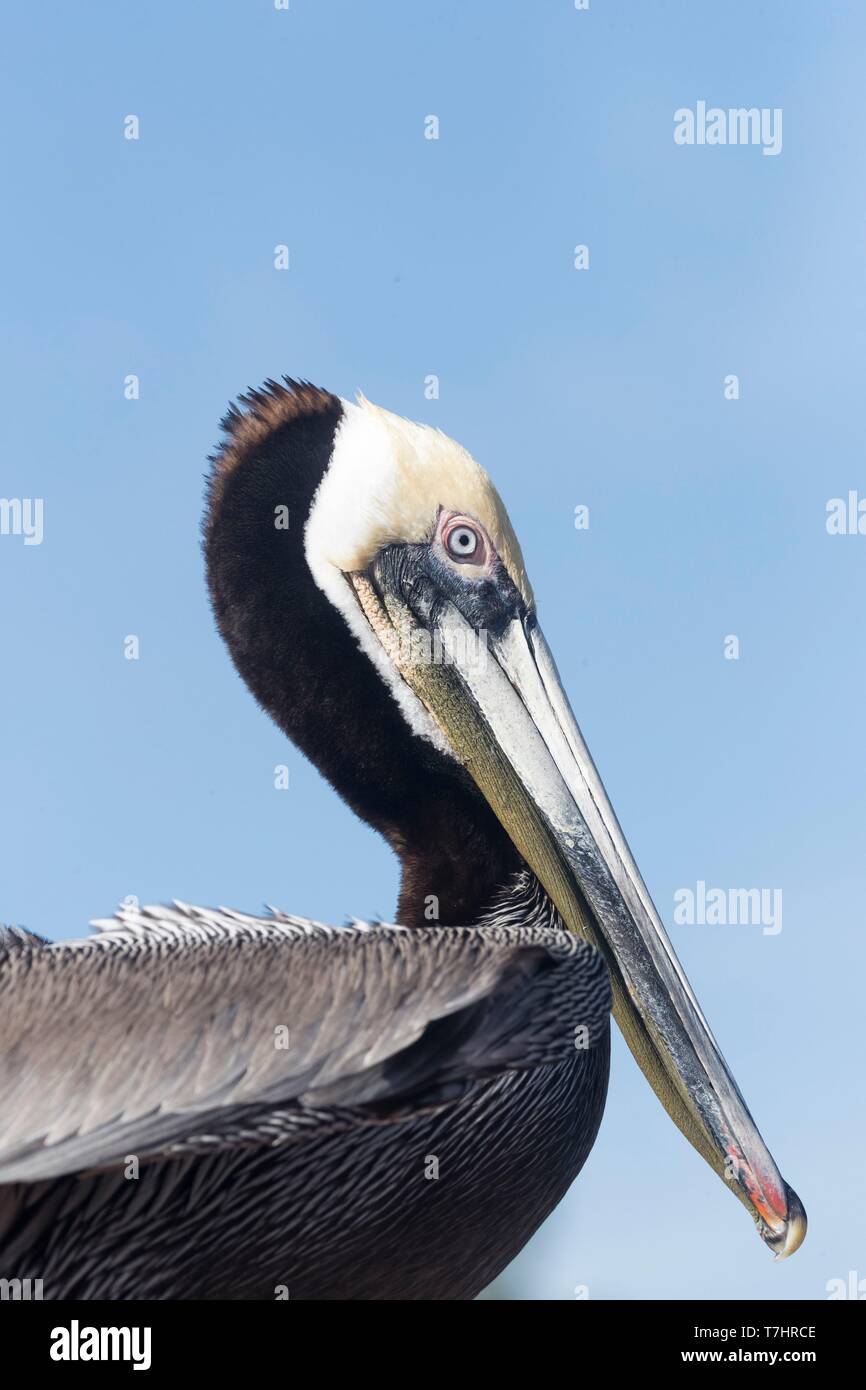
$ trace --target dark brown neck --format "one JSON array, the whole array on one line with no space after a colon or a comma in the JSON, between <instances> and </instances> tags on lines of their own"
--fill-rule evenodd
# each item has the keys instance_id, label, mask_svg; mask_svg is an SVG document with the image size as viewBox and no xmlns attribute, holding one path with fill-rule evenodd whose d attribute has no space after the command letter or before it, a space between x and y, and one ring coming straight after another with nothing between
<instances>
[{"instance_id":1,"label":"dark brown neck","mask_svg":"<svg viewBox=\"0 0 866 1390\"><path fill-rule=\"evenodd\" d=\"M345 620L315 584L304 553L304 527L314 495L328 464L342 408L338 399L307 387L287 392L278 387L245 415L227 420L230 437L216 458L205 525L205 551L210 591L216 619L237 668L259 703L340 793L354 811L387 839L401 860L402 874L397 920L406 926L471 925L480 918L523 862L465 770L412 730L370 659L362 653ZM289 528L276 528L273 521L278 508L288 508Z\"/></svg>"},{"instance_id":2,"label":"dark brown neck","mask_svg":"<svg viewBox=\"0 0 866 1390\"><path fill-rule=\"evenodd\" d=\"M472 803L461 796L448 797L446 793L434 802L427 802L413 818L417 834L412 843L399 850L402 871L397 920L405 926L429 926L438 923L444 926L469 925L477 922L523 866L523 862L485 803L481 803L485 814L478 815Z\"/></svg>"}]
</instances>

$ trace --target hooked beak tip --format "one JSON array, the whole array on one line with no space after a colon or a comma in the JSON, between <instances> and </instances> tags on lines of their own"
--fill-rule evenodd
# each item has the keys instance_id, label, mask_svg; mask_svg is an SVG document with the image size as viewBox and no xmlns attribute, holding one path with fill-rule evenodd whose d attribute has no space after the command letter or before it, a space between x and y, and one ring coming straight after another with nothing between
<instances>
[{"instance_id":1,"label":"hooked beak tip","mask_svg":"<svg viewBox=\"0 0 866 1390\"><path fill-rule=\"evenodd\" d=\"M776 1261L785 1259L796 1251L804 1241L807 1229L807 1218L804 1206L795 1191L786 1185L786 1191L788 1211L788 1216L783 1243L775 1252Z\"/></svg>"},{"instance_id":2,"label":"hooked beak tip","mask_svg":"<svg viewBox=\"0 0 866 1390\"><path fill-rule=\"evenodd\" d=\"M787 1258L798 1250L805 1238L807 1230L807 1217L803 1204L794 1190L785 1183L785 1198L786 1214L782 1222L774 1228L762 1222L761 1237L772 1252L777 1262Z\"/></svg>"},{"instance_id":3,"label":"hooked beak tip","mask_svg":"<svg viewBox=\"0 0 866 1390\"><path fill-rule=\"evenodd\" d=\"M777 1261L789 1257L803 1244L807 1229L807 1219L804 1207L798 1196L776 1170L772 1173L750 1165L739 1151L732 1147L728 1149L729 1158L736 1154L736 1183L741 1197L748 1200L755 1216L759 1234Z\"/></svg>"}]
</instances>

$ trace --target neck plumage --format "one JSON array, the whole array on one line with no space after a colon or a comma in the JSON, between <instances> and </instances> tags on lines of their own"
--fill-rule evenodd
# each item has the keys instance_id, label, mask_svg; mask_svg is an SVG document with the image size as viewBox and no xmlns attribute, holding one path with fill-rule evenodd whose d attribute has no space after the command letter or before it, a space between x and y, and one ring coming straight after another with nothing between
<instances>
[{"instance_id":1,"label":"neck plumage","mask_svg":"<svg viewBox=\"0 0 866 1390\"><path fill-rule=\"evenodd\" d=\"M400 858L402 870L397 920L406 926L471 925L479 921L521 868L522 860L465 770L410 728L396 700L334 606L315 583L304 550L304 527L317 489L328 466L342 408L338 399L313 387L275 387L251 395L223 422L228 436L214 458L203 532L209 589L216 620L237 669L259 703L360 817L382 834ZM274 525L277 514L288 516L288 528Z\"/></svg>"}]
</instances>

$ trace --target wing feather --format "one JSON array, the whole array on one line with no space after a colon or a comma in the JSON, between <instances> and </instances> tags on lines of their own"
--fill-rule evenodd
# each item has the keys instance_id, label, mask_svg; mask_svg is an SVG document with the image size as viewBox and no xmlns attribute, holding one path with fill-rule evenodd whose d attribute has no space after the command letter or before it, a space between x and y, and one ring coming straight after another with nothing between
<instances>
[{"instance_id":1,"label":"wing feather","mask_svg":"<svg viewBox=\"0 0 866 1390\"><path fill-rule=\"evenodd\" d=\"M171 908L127 910L82 941L50 944L23 932L0 945L0 1182L36 1180L122 1162L130 1152L146 1158L199 1138L237 1130L239 1119L279 1111L302 1126L324 1110L428 1103L436 1094L446 1103L450 1083L563 1060L574 1046L574 1029L584 1023L592 1046L608 1027L610 992L606 969L597 953L581 939L555 929L471 928L412 930L381 925L334 928L277 913L267 919L176 904Z\"/></svg>"}]
</instances>

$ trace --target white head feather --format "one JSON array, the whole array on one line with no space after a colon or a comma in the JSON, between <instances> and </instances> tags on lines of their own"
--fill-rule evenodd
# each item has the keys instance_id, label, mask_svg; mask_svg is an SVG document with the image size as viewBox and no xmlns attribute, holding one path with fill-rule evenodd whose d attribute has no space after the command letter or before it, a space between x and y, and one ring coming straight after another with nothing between
<instances>
[{"instance_id":1,"label":"white head feather","mask_svg":"<svg viewBox=\"0 0 866 1390\"><path fill-rule=\"evenodd\" d=\"M440 508L473 517L483 525L508 573L527 603L533 601L519 545L502 502L489 477L466 450L437 429L412 422L376 406L360 395L357 404L342 401L344 415L336 433L330 464L314 498L305 530L305 553L315 581L342 614L400 706L414 731L452 758L453 752L434 721L394 666L362 615L345 575L366 570L383 547L392 543L422 543L432 535Z\"/></svg>"},{"instance_id":2,"label":"white head feather","mask_svg":"<svg viewBox=\"0 0 866 1390\"><path fill-rule=\"evenodd\" d=\"M306 532L306 547L311 566L325 561L344 573L363 571L388 543L421 543L431 535L440 508L474 517L483 525L515 585L529 604L532 596L518 542L502 502L488 475L464 448L437 429L412 422L376 406L360 395L357 406L343 401L344 416L337 431L330 465L313 501Z\"/></svg>"}]
</instances>

